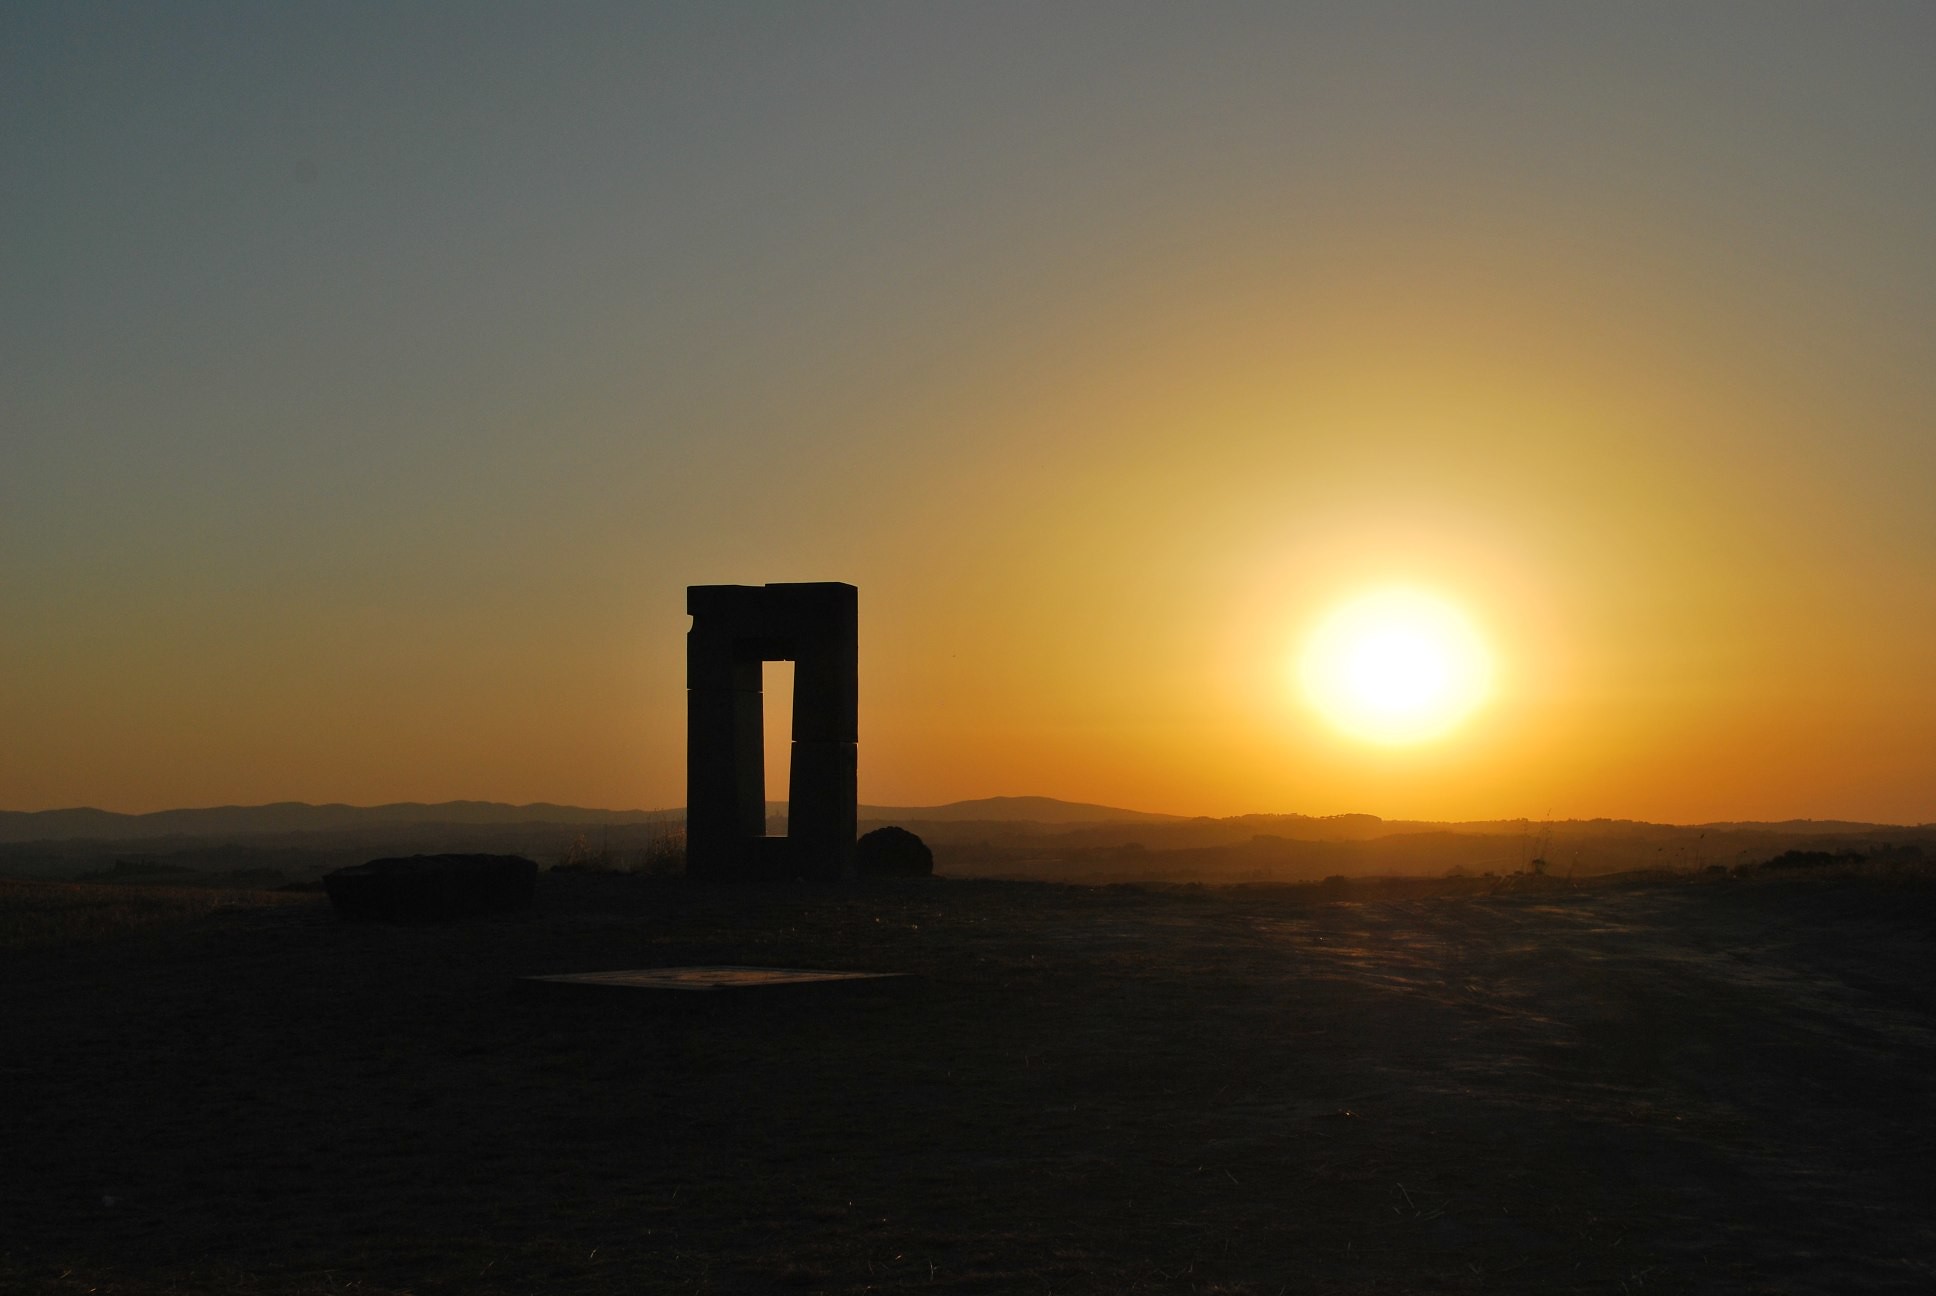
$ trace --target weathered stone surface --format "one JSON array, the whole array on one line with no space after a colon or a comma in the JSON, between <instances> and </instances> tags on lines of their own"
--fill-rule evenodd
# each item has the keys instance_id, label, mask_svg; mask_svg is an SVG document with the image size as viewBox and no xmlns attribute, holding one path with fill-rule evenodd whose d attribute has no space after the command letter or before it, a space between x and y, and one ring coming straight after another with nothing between
<instances>
[{"instance_id":1,"label":"weathered stone surface","mask_svg":"<svg viewBox=\"0 0 1936 1296\"><path fill-rule=\"evenodd\" d=\"M538 865L520 856L445 854L380 859L331 871L323 877L324 887L338 913L345 919L422 921L512 911L531 905Z\"/></svg>"},{"instance_id":2,"label":"weathered stone surface","mask_svg":"<svg viewBox=\"0 0 1936 1296\"><path fill-rule=\"evenodd\" d=\"M930 877L933 872L933 853L918 835L900 827L888 826L871 831L860 837L856 845L856 860L859 875L865 877Z\"/></svg>"}]
</instances>

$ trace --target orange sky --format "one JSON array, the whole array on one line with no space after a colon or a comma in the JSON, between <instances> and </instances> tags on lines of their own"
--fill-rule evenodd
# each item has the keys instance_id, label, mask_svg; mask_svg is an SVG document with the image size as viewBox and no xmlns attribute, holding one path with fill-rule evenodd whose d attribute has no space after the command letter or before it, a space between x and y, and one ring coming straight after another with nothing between
<instances>
[{"instance_id":1,"label":"orange sky","mask_svg":"<svg viewBox=\"0 0 1936 1296\"><path fill-rule=\"evenodd\" d=\"M698 10L471 19L462 8L360 17L352 34L295 14L227 21L32 10L5 58L9 270L0 525L0 807L473 799L653 808L682 802L685 585L841 579L861 588L863 801L906 805L1023 792L1183 813L1370 811L1392 817L1936 818L1936 376L1923 353L1936 330L1936 102L1915 52L1930 48L1927 14L1601 14L1338 5L1305 13L830 9L735 22ZM1496 696L1445 740L1398 751L1344 740L1303 706L1292 681L1301 635L1339 600L1392 581L1431 587L1465 607L1498 654Z\"/></svg>"}]
</instances>

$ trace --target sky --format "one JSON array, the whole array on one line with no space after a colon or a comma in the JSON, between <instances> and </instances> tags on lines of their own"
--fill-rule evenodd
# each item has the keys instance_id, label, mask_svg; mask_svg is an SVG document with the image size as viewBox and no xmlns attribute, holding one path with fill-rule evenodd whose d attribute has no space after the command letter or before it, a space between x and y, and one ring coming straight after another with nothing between
<instances>
[{"instance_id":1,"label":"sky","mask_svg":"<svg viewBox=\"0 0 1936 1296\"><path fill-rule=\"evenodd\" d=\"M861 590L861 799L883 805L1026 793L1187 814L1370 812L1396 818L1936 819L1936 77L1936 11L1923 4L1302 5L8 5L0 17L0 809L473 799L647 808L683 804L685 587L837 579ZM1299 651L1329 608L1390 586L1427 590L1462 610L1492 653L1491 693L1453 732L1402 748L1364 742L1326 722L1298 691Z\"/></svg>"}]
</instances>

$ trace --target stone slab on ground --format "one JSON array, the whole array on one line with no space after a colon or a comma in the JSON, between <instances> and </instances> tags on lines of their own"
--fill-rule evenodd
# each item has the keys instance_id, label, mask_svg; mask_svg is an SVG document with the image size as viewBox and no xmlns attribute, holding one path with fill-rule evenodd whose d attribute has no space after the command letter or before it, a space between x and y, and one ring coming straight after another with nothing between
<instances>
[{"instance_id":1,"label":"stone slab on ground","mask_svg":"<svg viewBox=\"0 0 1936 1296\"><path fill-rule=\"evenodd\" d=\"M706 992L847 981L890 979L905 975L897 973L713 965L528 976L527 981L637 989Z\"/></svg>"}]
</instances>

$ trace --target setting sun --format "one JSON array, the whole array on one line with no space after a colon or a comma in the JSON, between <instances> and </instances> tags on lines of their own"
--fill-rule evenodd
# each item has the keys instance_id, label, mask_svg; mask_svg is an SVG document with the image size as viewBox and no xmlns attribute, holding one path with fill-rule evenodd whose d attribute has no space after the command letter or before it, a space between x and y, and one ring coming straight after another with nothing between
<instances>
[{"instance_id":1,"label":"setting sun","mask_svg":"<svg viewBox=\"0 0 1936 1296\"><path fill-rule=\"evenodd\" d=\"M1484 701L1490 687L1491 665L1487 649L1469 619L1453 605L1432 595L1409 589L1386 589L1360 596L1330 612L1311 635L1301 660L1300 673L1305 699L1332 724L1353 738L1399 746L1424 741L1447 734Z\"/></svg>"}]
</instances>

